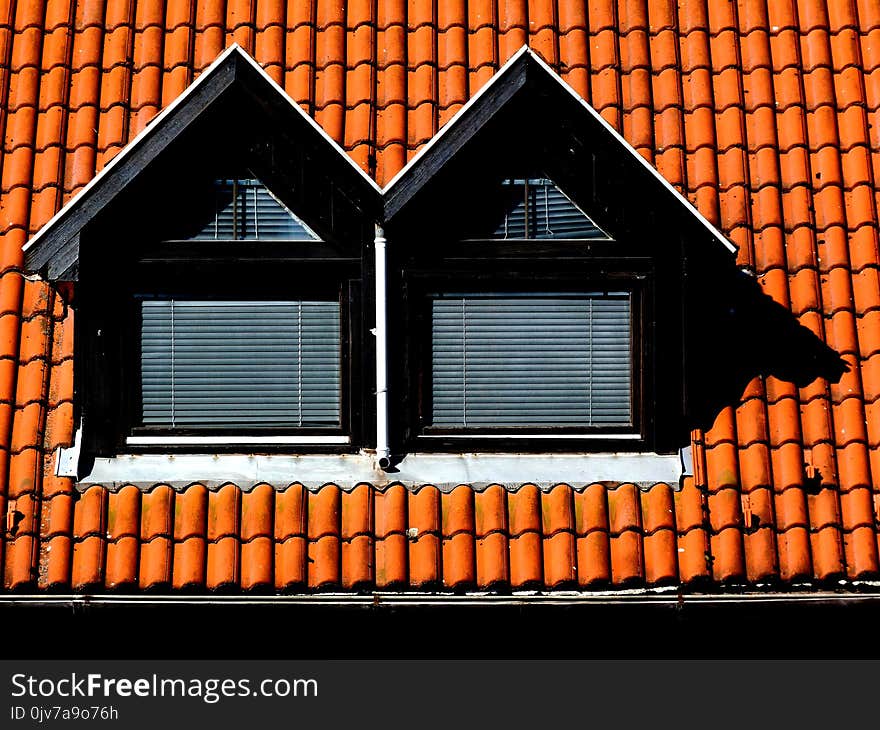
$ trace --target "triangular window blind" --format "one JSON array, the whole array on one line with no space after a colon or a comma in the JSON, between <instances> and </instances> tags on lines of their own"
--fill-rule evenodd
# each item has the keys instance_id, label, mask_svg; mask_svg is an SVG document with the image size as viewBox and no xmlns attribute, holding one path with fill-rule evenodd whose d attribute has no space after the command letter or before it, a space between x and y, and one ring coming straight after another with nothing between
<instances>
[{"instance_id":1,"label":"triangular window blind","mask_svg":"<svg viewBox=\"0 0 880 730\"><path fill-rule=\"evenodd\" d=\"M596 223L563 193L551 180L544 178L508 179L503 182L504 197L508 204L503 217L490 237L498 239L573 239L606 240L611 239Z\"/></svg>"},{"instance_id":2,"label":"triangular window blind","mask_svg":"<svg viewBox=\"0 0 880 730\"><path fill-rule=\"evenodd\" d=\"M173 428L274 427L338 427L340 423L340 307L338 301L246 301L144 300L141 304L141 365L142 423L146 426Z\"/></svg>"},{"instance_id":3,"label":"triangular window blind","mask_svg":"<svg viewBox=\"0 0 880 730\"><path fill-rule=\"evenodd\" d=\"M214 214L207 224L193 238L197 240L320 240L317 235L282 203L257 179L215 180L214 199Z\"/></svg>"},{"instance_id":4,"label":"triangular window blind","mask_svg":"<svg viewBox=\"0 0 880 730\"><path fill-rule=\"evenodd\" d=\"M629 427L632 422L631 296L627 293L601 294L443 295L432 300L432 426L444 428L515 427Z\"/></svg>"}]
</instances>

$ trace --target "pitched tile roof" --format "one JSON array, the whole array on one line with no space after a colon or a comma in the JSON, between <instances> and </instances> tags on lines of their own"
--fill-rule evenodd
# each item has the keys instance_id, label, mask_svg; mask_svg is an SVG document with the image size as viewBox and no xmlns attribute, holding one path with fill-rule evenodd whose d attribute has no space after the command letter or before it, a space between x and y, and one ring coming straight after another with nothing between
<instances>
[{"instance_id":1,"label":"pitched tile roof","mask_svg":"<svg viewBox=\"0 0 880 730\"><path fill-rule=\"evenodd\" d=\"M709 582L724 583L876 578L879 572L877 519L880 514L880 278L876 181L880 171L880 10L874 2L665 0L566 2L315 3L230 0L221 4L45 1L0 4L0 193L0 512L7 514L2 543L5 589L109 587L290 590L385 587L554 587ZM166 488L79 491L71 480L54 476L54 449L73 439L73 312L48 285L22 276L22 245L231 42L238 42L379 184L387 183L516 50L526 42L739 248L739 263L755 272L765 292L843 356L851 368L837 384L818 380L803 388L770 377L749 382L739 408L725 407L709 430L693 433L695 477L679 493L662 484L642 493L628 485L480 491L359 487L352 491L225 487L211 492L196 484L177 494Z\"/></svg>"}]
</instances>

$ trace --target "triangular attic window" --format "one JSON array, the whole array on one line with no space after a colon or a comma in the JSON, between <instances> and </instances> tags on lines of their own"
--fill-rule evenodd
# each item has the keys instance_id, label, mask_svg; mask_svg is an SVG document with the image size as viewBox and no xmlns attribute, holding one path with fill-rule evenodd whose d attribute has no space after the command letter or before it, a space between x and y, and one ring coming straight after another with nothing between
<instances>
[{"instance_id":1,"label":"triangular attic window","mask_svg":"<svg viewBox=\"0 0 880 730\"><path fill-rule=\"evenodd\" d=\"M257 179L215 180L213 216L193 238L197 240L321 240L314 232L282 203Z\"/></svg>"},{"instance_id":2,"label":"triangular attic window","mask_svg":"<svg viewBox=\"0 0 880 730\"><path fill-rule=\"evenodd\" d=\"M545 178L530 178L526 179L508 179L503 181L504 197L507 203L503 218L495 229L491 237L497 239L572 239L611 240L609 236L550 180Z\"/></svg>"}]
</instances>

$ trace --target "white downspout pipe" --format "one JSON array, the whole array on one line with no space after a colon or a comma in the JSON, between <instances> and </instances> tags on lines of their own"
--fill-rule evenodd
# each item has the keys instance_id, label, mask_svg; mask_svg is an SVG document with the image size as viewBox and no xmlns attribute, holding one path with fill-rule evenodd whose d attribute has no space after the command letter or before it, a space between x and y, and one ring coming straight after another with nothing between
<instances>
[{"instance_id":1,"label":"white downspout pipe","mask_svg":"<svg viewBox=\"0 0 880 730\"><path fill-rule=\"evenodd\" d=\"M375 228L375 326L374 333L376 341L376 458L378 466L384 470L390 466L390 454L388 430L387 365L388 360L387 345L387 310L386 306L387 292L387 264L386 241L383 228L377 224Z\"/></svg>"}]
</instances>

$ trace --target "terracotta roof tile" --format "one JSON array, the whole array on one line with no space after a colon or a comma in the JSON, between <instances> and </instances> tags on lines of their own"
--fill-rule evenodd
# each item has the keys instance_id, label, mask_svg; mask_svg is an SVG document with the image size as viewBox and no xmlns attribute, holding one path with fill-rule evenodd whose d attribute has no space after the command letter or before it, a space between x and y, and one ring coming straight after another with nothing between
<instances>
[{"instance_id":1,"label":"terracotta roof tile","mask_svg":"<svg viewBox=\"0 0 880 730\"><path fill-rule=\"evenodd\" d=\"M508 508L510 567L510 581L514 589L536 588L543 583L542 516L542 499L540 491L533 485L525 485L517 492L507 494Z\"/></svg>"},{"instance_id":2,"label":"terracotta roof tile","mask_svg":"<svg viewBox=\"0 0 880 730\"><path fill-rule=\"evenodd\" d=\"M94 487L85 491L77 502L74 515L72 572L71 583L74 590L87 590L103 584L105 571L105 547L107 527L106 520L108 493L100 487Z\"/></svg>"},{"instance_id":3,"label":"terracotta roof tile","mask_svg":"<svg viewBox=\"0 0 880 730\"><path fill-rule=\"evenodd\" d=\"M240 518L242 494L235 486L228 484L216 492L211 492L208 497L207 538L207 587L213 591L230 586L238 586L240 581Z\"/></svg>"},{"instance_id":4,"label":"terracotta roof tile","mask_svg":"<svg viewBox=\"0 0 880 730\"><path fill-rule=\"evenodd\" d=\"M407 536L409 540L409 579L411 584L417 587L426 588L438 586L442 582L441 561L442 554L441 545L441 524L440 491L429 485L409 494L408 521Z\"/></svg>"},{"instance_id":5,"label":"terracotta roof tile","mask_svg":"<svg viewBox=\"0 0 880 730\"><path fill-rule=\"evenodd\" d=\"M294 590L304 588L307 583L307 546L308 542L306 523L307 508L305 502L307 496L303 485L293 485L286 490L277 494L275 500L275 585L278 590Z\"/></svg>"},{"instance_id":6,"label":"terracotta roof tile","mask_svg":"<svg viewBox=\"0 0 880 730\"><path fill-rule=\"evenodd\" d=\"M196 4L194 69L200 71L209 65L225 47L225 18L223 4L214 2L210 0L199 0ZM294 4L299 7L306 4Z\"/></svg>"},{"instance_id":7,"label":"terracotta roof tile","mask_svg":"<svg viewBox=\"0 0 880 730\"><path fill-rule=\"evenodd\" d=\"M607 503L605 489L602 485L595 484L574 495L578 584L583 587L600 587L611 583L610 548L608 530Z\"/></svg>"},{"instance_id":8,"label":"terracotta roof tile","mask_svg":"<svg viewBox=\"0 0 880 730\"><path fill-rule=\"evenodd\" d=\"M374 503L375 515L374 520L376 535L376 583L379 588L403 587L408 582L407 509L408 502L406 489L400 485L395 485L380 493L376 493Z\"/></svg>"},{"instance_id":9,"label":"terracotta roof tile","mask_svg":"<svg viewBox=\"0 0 880 730\"><path fill-rule=\"evenodd\" d=\"M107 539L107 564L106 587L112 589L135 586L138 579L138 559L140 535L141 492L132 486L125 486L118 492L110 494L108 512Z\"/></svg>"},{"instance_id":10,"label":"terracotta roof tile","mask_svg":"<svg viewBox=\"0 0 880 730\"><path fill-rule=\"evenodd\" d=\"M408 528L397 536L409 541L409 571L400 578L414 588L436 585L452 590L505 585L505 562L511 563L511 587L597 585L608 580L609 534L613 584L687 582L705 574L705 521L702 494L690 483L677 493L662 483L644 492L626 484L608 492L601 484L577 491L564 484L542 493L530 485L510 493L496 486L477 493L465 485L445 494L430 486L409 495ZM766 581L776 576L774 534L778 534L782 576L827 579L841 573L836 494L827 488L810 497L809 512L802 489L786 489L771 500L767 489L757 489L742 497L733 487L709 495L710 530L717 579ZM380 551L380 539L373 542L370 524L374 521L376 534L390 536L378 517L383 499L407 496L401 486L380 492L366 484L346 493L331 485L308 494L312 524L308 537L313 589L342 585L349 589L369 589L375 584L369 568ZM182 492L175 504L173 581L181 587L199 585L207 568L210 587L250 587L266 584L270 551L261 543L263 582L246 583L236 575L234 554L215 561L224 579L213 579L211 550L233 552L242 534L236 505L244 498L238 487L227 485L207 498L205 488L195 484ZM877 571L876 554L864 537L873 534L874 504L871 490L862 487L841 495L844 543L853 545L848 563L850 577L867 577ZM80 570L93 572L99 564L106 507L106 490L94 487L82 495L74 535L84 554ZM162 505L159 524L144 522L143 540L154 530L168 535L168 493L157 490ZM129 539L128 530L107 524L107 540L111 545ZM810 559L810 541L824 549L814 571ZM129 486L113 498L136 500L139 493ZM250 526L259 536L250 540L265 541L269 526ZM23 522L31 524L32 502L27 502ZM257 518L271 522L271 511L264 507ZM303 497L298 486L281 493ZM504 522L514 526L507 542ZM339 550L340 517L345 537ZM208 532L204 533L206 500L208 506ZM263 500L276 492L262 487ZM772 532L774 508L779 521ZM216 503L217 518L209 516Z\"/></svg>"},{"instance_id":11,"label":"terracotta roof tile","mask_svg":"<svg viewBox=\"0 0 880 730\"><path fill-rule=\"evenodd\" d=\"M462 485L441 497L443 548L442 556L443 582L444 586L453 590L461 590L472 589L477 585L475 527L475 499L473 490L466 485Z\"/></svg>"},{"instance_id":12,"label":"terracotta roof tile","mask_svg":"<svg viewBox=\"0 0 880 730\"><path fill-rule=\"evenodd\" d=\"M677 552L673 498L672 490L667 484L657 484L641 495L643 520L645 567L645 580L652 585L672 583L676 582L678 577Z\"/></svg>"},{"instance_id":13,"label":"terracotta roof tile","mask_svg":"<svg viewBox=\"0 0 880 730\"><path fill-rule=\"evenodd\" d=\"M814 575L818 580L828 582L841 579L844 575L844 558L840 532L836 528L829 526L820 529L811 534L811 551L814 556Z\"/></svg>"},{"instance_id":14,"label":"terracotta roof tile","mask_svg":"<svg viewBox=\"0 0 880 730\"><path fill-rule=\"evenodd\" d=\"M744 543L747 577L749 581L764 583L775 581L778 577L776 538L773 526L773 496L769 489L756 489L742 496Z\"/></svg>"},{"instance_id":15,"label":"terracotta roof tile","mask_svg":"<svg viewBox=\"0 0 880 730\"><path fill-rule=\"evenodd\" d=\"M363 484L356 487L353 491L342 493L342 513L341 524L342 538L341 559L343 576L341 581L344 588L357 590L359 587L373 585L373 529L372 520L373 510L372 503L373 493L368 485Z\"/></svg>"},{"instance_id":16,"label":"terracotta roof tile","mask_svg":"<svg viewBox=\"0 0 880 730\"><path fill-rule=\"evenodd\" d=\"M7 588L14 591L27 589L35 583L36 573L35 562L38 539L30 534L18 537L6 539L4 552L5 576L4 581Z\"/></svg>"},{"instance_id":17,"label":"terracotta roof tile","mask_svg":"<svg viewBox=\"0 0 880 730\"><path fill-rule=\"evenodd\" d=\"M243 494L241 502L241 586L243 590L262 591L270 590L273 585L273 540L275 491L268 484L262 484Z\"/></svg>"},{"instance_id":18,"label":"terracotta roof tile","mask_svg":"<svg viewBox=\"0 0 880 730\"><path fill-rule=\"evenodd\" d=\"M54 537L42 540L41 545L41 556L38 581L38 588L47 590L64 589L69 583L69 570L71 563L72 540L69 536L59 535Z\"/></svg>"},{"instance_id":19,"label":"terracotta roof tile","mask_svg":"<svg viewBox=\"0 0 880 730\"><path fill-rule=\"evenodd\" d=\"M308 586L313 589L327 589L339 587L341 580L340 549L340 535L341 491L336 485L326 485L318 493L308 492Z\"/></svg>"},{"instance_id":20,"label":"terracotta roof tile","mask_svg":"<svg viewBox=\"0 0 880 730\"><path fill-rule=\"evenodd\" d=\"M509 544L507 527L508 523L508 514L505 490L497 485L493 485L481 492L476 493L474 499L476 539L476 551L477 585L497 589L509 585L510 574Z\"/></svg>"},{"instance_id":21,"label":"terracotta roof tile","mask_svg":"<svg viewBox=\"0 0 880 730\"><path fill-rule=\"evenodd\" d=\"M241 536L243 541L249 541L259 537L273 537L274 531L274 514L275 492L269 484L261 484L256 486L251 490L242 495L241 506Z\"/></svg>"},{"instance_id":22,"label":"terracotta roof tile","mask_svg":"<svg viewBox=\"0 0 880 730\"><path fill-rule=\"evenodd\" d=\"M137 5L135 19L135 36L133 44L132 78L130 110L129 135L133 136L139 133L150 119L159 111L161 100L161 86L163 59L163 28L162 5L143 3Z\"/></svg>"},{"instance_id":23,"label":"terracotta roof tile","mask_svg":"<svg viewBox=\"0 0 880 730\"><path fill-rule=\"evenodd\" d=\"M612 575L613 582L619 584L639 582L644 578L643 568L644 562L642 539L643 535L640 500L638 490L633 484L624 484L608 493L608 505Z\"/></svg>"},{"instance_id":24,"label":"terracotta roof tile","mask_svg":"<svg viewBox=\"0 0 880 730\"><path fill-rule=\"evenodd\" d=\"M557 588L576 585L577 573L577 565L573 503L571 486L565 485L558 485L549 492L542 495L543 547L543 566L544 584L549 587Z\"/></svg>"},{"instance_id":25,"label":"terracotta roof tile","mask_svg":"<svg viewBox=\"0 0 880 730\"><path fill-rule=\"evenodd\" d=\"M450 2L438 3L437 15L438 31L437 49L438 79L438 124L442 125L451 118L454 114L468 99L467 25L464 0L451 0Z\"/></svg>"},{"instance_id":26,"label":"terracotta roof tile","mask_svg":"<svg viewBox=\"0 0 880 730\"><path fill-rule=\"evenodd\" d=\"M72 530L75 499L74 494L56 494L42 503L40 534L49 539L59 535L70 536Z\"/></svg>"}]
</instances>

